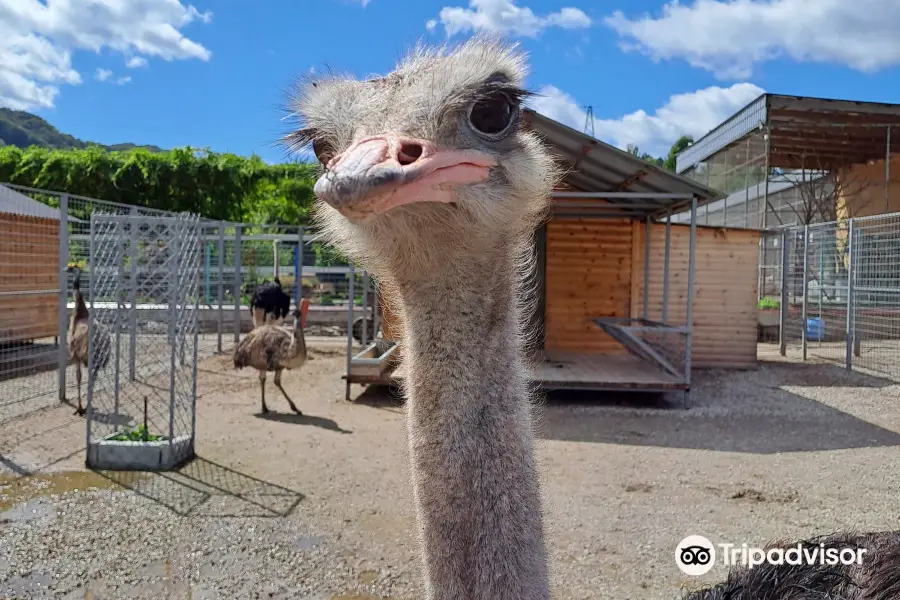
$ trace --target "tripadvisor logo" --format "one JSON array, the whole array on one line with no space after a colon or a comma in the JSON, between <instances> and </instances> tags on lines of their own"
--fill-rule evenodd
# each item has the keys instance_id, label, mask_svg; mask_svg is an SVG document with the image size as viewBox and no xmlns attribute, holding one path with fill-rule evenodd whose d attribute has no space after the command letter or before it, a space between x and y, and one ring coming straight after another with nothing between
<instances>
[{"instance_id":1,"label":"tripadvisor logo","mask_svg":"<svg viewBox=\"0 0 900 600\"><path fill-rule=\"evenodd\" d=\"M676 564L683 573L693 576L703 575L710 571L715 563L716 550L712 542L703 536L691 535L682 540L676 548L675 555Z\"/></svg>"},{"instance_id":2,"label":"tripadvisor logo","mask_svg":"<svg viewBox=\"0 0 900 600\"><path fill-rule=\"evenodd\" d=\"M828 566L862 564L863 558L867 552L865 548L849 547L844 548L826 547L823 542L816 545L805 545L801 543L788 547L775 547L767 549L751 547L746 544L738 546L732 543L720 543L715 545L703 536L691 535L682 540L676 547L675 556L676 564L683 573L693 576L699 576L708 573L716 562L717 548L726 567L741 565L751 569L766 563L774 565L817 565Z\"/></svg>"}]
</instances>

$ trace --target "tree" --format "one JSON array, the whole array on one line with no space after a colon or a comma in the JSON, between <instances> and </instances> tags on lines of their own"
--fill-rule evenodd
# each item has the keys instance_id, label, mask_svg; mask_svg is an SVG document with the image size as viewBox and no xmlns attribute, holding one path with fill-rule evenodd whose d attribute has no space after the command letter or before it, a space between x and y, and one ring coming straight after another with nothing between
<instances>
[{"instance_id":1,"label":"tree","mask_svg":"<svg viewBox=\"0 0 900 600\"><path fill-rule=\"evenodd\" d=\"M637 145L631 144L626 145L626 151L635 156L652 164L659 166L663 166L663 159L655 157L647 153L641 152Z\"/></svg>"},{"instance_id":2,"label":"tree","mask_svg":"<svg viewBox=\"0 0 900 600\"><path fill-rule=\"evenodd\" d=\"M686 135L682 135L671 147L667 156L663 163L663 167L668 170L674 172L676 171L676 159L677 155L691 145L694 141L692 136Z\"/></svg>"},{"instance_id":3,"label":"tree","mask_svg":"<svg viewBox=\"0 0 900 600\"><path fill-rule=\"evenodd\" d=\"M147 150L109 151L96 145L81 149L57 150L33 146L26 149L7 146L0 148L0 181L123 203L177 212L186 211L197 213L207 218L239 222L307 224L309 209L313 202L313 187L317 170L312 163L265 164L258 156L247 157L187 147L164 152L151 152ZM87 218L93 207L79 201L70 203L70 210L76 217Z\"/></svg>"}]
</instances>

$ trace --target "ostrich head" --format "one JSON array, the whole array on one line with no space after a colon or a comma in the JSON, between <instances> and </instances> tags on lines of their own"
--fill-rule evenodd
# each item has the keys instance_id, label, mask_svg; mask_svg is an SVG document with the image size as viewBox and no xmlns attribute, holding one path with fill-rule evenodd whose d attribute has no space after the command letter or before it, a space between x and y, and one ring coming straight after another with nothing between
<instances>
[{"instance_id":1,"label":"ostrich head","mask_svg":"<svg viewBox=\"0 0 900 600\"><path fill-rule=\"evenodd\" d=\"M292 110L304 123L300 130L287 136L287 142L294 147L310 142L325 171L316 183L317 219L332 243L379 275L398 282L421 283L422 279L441 275L445 266L465 257L490 255L492 249L517 246L543 217L556 176L553 161L536 136L521 129L521 103L528 93L523 87L525 57L514 48L488 38L475 38L454 49L415 49L387 76L362 80L340 77L306 81L294 98Z\"/></svg>"}]
</instances>

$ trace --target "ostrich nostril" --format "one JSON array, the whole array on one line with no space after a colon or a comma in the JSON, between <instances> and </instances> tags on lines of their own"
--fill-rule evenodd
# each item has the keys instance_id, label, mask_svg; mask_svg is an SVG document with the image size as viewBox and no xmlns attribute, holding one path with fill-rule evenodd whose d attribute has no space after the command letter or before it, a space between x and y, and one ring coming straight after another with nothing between
<instances>
[{"instance_id":1,"label":"ostrich nostril","mask_svg":"<svg viewBox=\"0 0 900 600\"><path fill-rule=\"evenodd\" d=\"M423 147L417 143L403 143L398 154L397 159L400 164L404 166L409 165L417 161L423 155Z\"/></svg>"}]
</instances>

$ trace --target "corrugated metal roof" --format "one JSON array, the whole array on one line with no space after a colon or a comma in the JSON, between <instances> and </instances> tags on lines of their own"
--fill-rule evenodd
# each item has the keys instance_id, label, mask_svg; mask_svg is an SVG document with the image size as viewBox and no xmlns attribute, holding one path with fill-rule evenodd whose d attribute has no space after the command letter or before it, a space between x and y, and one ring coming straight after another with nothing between
<instances>
[{"instance_id":1,"label":"corrugated metal roof","mask_svg":"<svg viewBox=\"0 0 900 600\"><path fill-rule=\"evenodd\" d=\"M43 218L59 221L59 210L44 204L25 195L11 189L4 185L0 184L0 213L9 213L24 216Z\"/></svg>"},{"instance_id":2,"label":"corrugated metal roof","mask_svg":"<svg viewBox=\"0 0 900 600\"><path fill-rule=\"evenodd\" d=\"M636 156L567 126L530 109L524 109L523 114L525 124L542 137L558 155L564 165L573 169L565 178L573 190L598 193L603 192L624 192L654 194L676 194L697 195L699 205L724 198L725 194L643 160ZM690 200L670 200L673 209L678 210L685 205L690 205Z\"/></svg>"}]
</instances>

